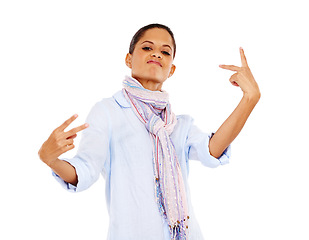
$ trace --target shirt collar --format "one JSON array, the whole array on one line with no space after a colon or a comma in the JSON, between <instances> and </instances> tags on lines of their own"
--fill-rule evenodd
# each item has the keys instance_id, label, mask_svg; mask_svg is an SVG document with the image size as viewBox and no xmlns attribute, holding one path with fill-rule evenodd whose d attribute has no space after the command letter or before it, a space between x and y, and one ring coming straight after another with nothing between
<instances>
[{"instance_id":1,"label":"shirt collar","mask_svg":"<svg viewBox=\"0 0 309 240\"><path fill-rule=\"evenodd\" d=\"M118 91L115 95L114 93L113 97L115 100L121 107L126 108L130 108L131 106L129 102L128 102L123 94L122 90Z\"/></svg>"}]
</instances>

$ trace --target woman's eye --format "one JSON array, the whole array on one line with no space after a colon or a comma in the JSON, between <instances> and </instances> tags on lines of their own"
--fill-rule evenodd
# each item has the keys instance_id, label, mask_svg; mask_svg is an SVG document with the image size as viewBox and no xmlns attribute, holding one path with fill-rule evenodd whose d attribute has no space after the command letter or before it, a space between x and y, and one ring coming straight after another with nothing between
<instances>
[{"instance_id":1,"label":"woman's eye","mask_svg":"<svg viewBox=\"0 0 309 240\"><path fill-rule=\"evenodd\" d=\"M166 55L170 56L170 53L166 51L162 51L163 54Z\"/></svg>"},{"instance_id":2,"label":"woman's eye","mask_svg":"<svg viewBox=\"0 0 309 240\"><path fill-rule=\"evenodd\" d=\"M151 49L150 47L144 47L141 49L148 51L152 50Z\"/></svg>"}]
</instances>

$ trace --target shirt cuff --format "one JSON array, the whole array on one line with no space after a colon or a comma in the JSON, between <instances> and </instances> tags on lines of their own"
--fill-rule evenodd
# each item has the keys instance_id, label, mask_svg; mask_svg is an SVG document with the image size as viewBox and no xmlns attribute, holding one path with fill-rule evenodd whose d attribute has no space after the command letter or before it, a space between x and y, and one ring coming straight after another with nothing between
<instances>
[{"instance_id":1,"label":"shirt cuff","mask_svg":"<svg viewBox=\"0 0 309 240\"><path fill-rule=\"evenodd\" d=\"M218 160L219 160L220 164L223 165L228 164L229 162L229 160L231 156L231 145L229 145L224 151L219 158L214 158ZM215 133L213 131L209 137L208 144L208 151L210 155L209 145L209 142L212 137Z\"/></svg>"},{"instance_id":2,"label":"shirt cuff","mask_svg":"<svg viewBox=\"0 0 309 240\"><path fill-rule=\"evenodd\" d=\"M70 192L78 192L83 190L82 177L83 179L82 169L79 163L80 162L79 159L71 158L73 159L69 159L63 158L65 159L60 159L67 162L72 165L75 169L78 179L77 187L65 181L58 175L54 172L52 170L52 175L55 177L56 181L60 183L61 186L65 189Z\"/></svg>"},{"instance_id":3,"label":"shirt cuff","mask_svg":"<svg viewBox=\"0 0 309 240\"><path fill-rule=\"evenodd\" d=\"M229 161L231 154L231 145L229 145L218 159L221 165L224 165L229 163Z\"/></svg>"},{"instance_id":4,"label":"shirt cuff","mask_svg":"<svg viewBox=\"0 0 309 240\"><path fill-rule=\"evenodd\" d=\"M71 184L66 182L59 176L53 171L52 170L52 175L56 180L56 181L60 183L61 186L65 189L70 192L76 192L77 188L77 187Z\"/></svg>"}]
</instances>

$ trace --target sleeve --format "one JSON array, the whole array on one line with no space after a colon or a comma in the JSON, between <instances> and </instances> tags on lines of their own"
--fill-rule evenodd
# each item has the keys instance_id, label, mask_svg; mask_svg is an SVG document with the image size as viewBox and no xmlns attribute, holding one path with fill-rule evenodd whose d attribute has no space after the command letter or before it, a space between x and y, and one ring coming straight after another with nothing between
<instances>
[{"instance_id":1,"label":"sleeve","mask_svg":"<svg viewBox=\"0 0 309 240\"><path fill-rule=\"evenodd\" d=\"M199 161L205 166L213 168L229 163L229 161L231 153L231 146L228 146L219 158L214 158L216 157L211 156L209 149L209 141L212 136L215 133L209 134L203 132L197 127L193 124L193 119L191 118L186 144L187 146L186 150L187 148L188 159L193 160L197 160Z\"/></svg>"},{"instance_id":2,"label":"sleeve","mask_svg":"<svg viewBox=\"0 0 309 240\"><path fill-rule=\"evenodd\" d=\"M85 190L91 186L98 178L101 172L104 178L109 175L110 163L110 138L111 134L109 117L105 110L104 105L101 101L95 105L90 112L88 116L86 121L90 126L82 132L82 136L76 156L71 159L61 159L66 161L72 165L75 169L78 177L78 183L76 187L62 180L58 175L53 172L53 175L56 179L63 187L69 191L73 192L77 192Z\"/></svg>"}]
</instances>

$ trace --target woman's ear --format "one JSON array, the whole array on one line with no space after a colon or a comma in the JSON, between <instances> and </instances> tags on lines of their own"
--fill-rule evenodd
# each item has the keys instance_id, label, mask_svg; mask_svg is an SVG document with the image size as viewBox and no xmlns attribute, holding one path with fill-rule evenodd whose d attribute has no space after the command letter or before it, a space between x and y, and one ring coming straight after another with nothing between
<instances>
[{"instance_id":1,"label":"woman's ear","mask_svg":"<svg viewBox=\"0 0 309 240\"><path fill-rule=\"evenodd\" d=\"M174 73L176 69L176 67L173 63L168 77L168 78L172 76Z\"/></svg>"},{"instance_id":2,"label":"woman's ear","mask_svg":"<svg viewBox=\"0 0 309 240\"><path fill-rule=\"evenodd\" d=\"M132 67L132 55L129 53L127 53L125 60L126 65L131 69Z\"/></svg>"}]
</instances>

